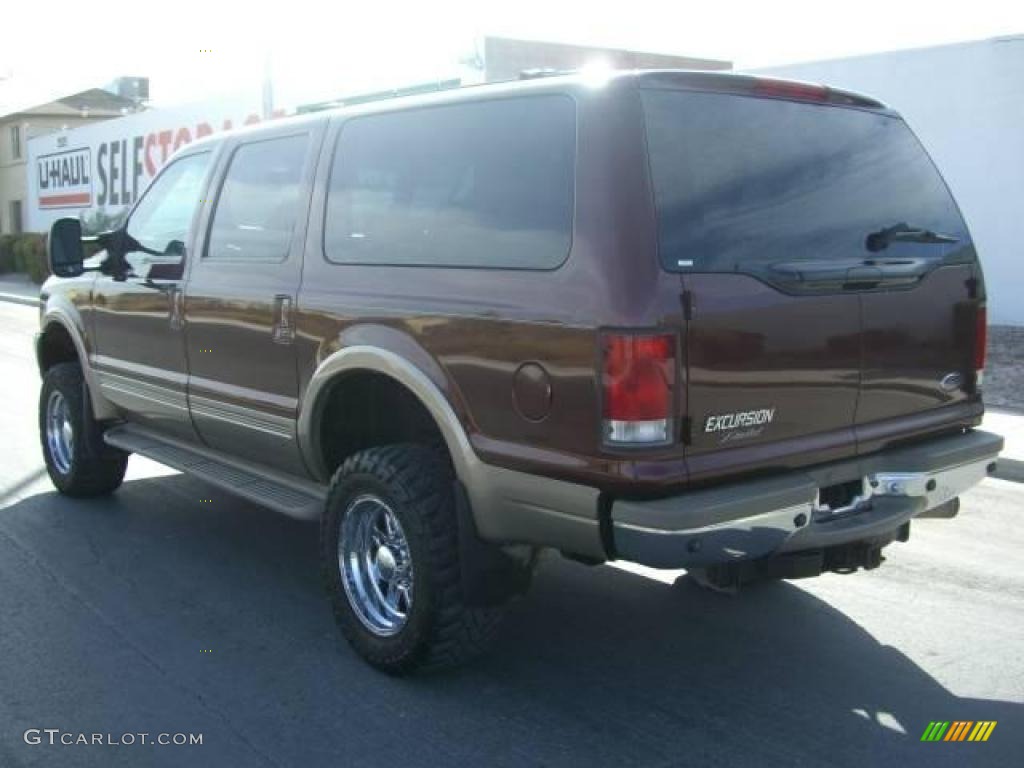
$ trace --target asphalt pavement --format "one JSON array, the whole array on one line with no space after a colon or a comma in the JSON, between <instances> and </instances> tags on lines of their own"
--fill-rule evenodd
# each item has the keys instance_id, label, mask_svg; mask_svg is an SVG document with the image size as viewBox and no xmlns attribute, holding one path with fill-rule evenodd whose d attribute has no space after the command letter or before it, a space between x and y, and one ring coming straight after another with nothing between
<instances>
[{"instance_id":1,"label":"asphalt pavement","mask_svg":"<svg viewBox=\"0 0 1024 768\"><path fill-rule=\"evenodd\" d=\"M135 456L124 487L106 500L74 501L55 494L42 468L36 425L37 376L30 346L38 310L0 302L0 766L588 766L736 766L1021 765L1024 736L1024 485L991 478L965 496L959 518L915 521L910 542L887 548L888 561L877 571L753 587L733 597L704 592L681 573L578 565L553 556L543 563L530 595L514 604L489 655L458 673L399 680L369 670L340 639L319 585L316 526L287 519ZM920 736L932 720L998 722L986 743L921 743ZM202 734L202 744L60 744L60 734L98 734L123 743L125 734ZM1024 419L1004 417L1003 429L1024 431ZM38 729L40 744L26 744L28 729ZM56 744L49 745L45 729L60 729Z\"/></svg>"}]
</instances>

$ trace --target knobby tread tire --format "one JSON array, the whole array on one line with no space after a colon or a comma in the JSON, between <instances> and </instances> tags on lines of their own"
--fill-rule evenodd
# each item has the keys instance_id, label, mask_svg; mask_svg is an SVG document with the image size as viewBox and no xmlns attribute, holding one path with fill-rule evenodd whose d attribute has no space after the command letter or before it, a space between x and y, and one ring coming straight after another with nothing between
<instances>
[{"instance_id":1,"label":"knobby tread tire","mask_svg":"<svg viewBox=\"0 0 1024 768\"><path fill-rule=\"evenodd\" d=\"M349 457L333 475L321 524L321 562L324 581L340 628L352 646L373 666L395 675L457 667L482 652L504 612L500 607L468 607L463 599L452 469L446 456L436 449L416 444L398 444L364 450ZM338 559L338 533L347 504L356 494L369 491L382 495L399 518L413 552L414 588L413 608L406 623L397 635L385 638L374 635L361 622L347 600Z\"/></svg>"},{"instance_id":2,"label":"knobby tread tire","mask_svg":"<svg viewBox=\"0 0 1024 768\"><path fill-rule=\"evenodd\" d=\"M87 397L87 391L82 370L78 363L59 363L47 370L44 376L39 405L39 427L41 444L47 470L52 482L60 493L73 497L93 497L111 493L122 484L129 454L103 443L102 431L95 422ZM61 473L53 462L48 449L46 434L46 405L51 392L56 389L60 391L68 403L74 439L73 444L71 466L67 473Z\"/></svg>"}]
</instances>

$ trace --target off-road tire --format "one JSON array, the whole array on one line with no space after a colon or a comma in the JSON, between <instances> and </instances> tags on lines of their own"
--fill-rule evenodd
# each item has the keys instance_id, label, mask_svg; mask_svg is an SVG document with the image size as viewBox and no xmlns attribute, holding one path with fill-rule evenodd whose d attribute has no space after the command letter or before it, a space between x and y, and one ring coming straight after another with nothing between
<instances>
[{"instance_id":1,"label":"off-road tire","mask_svg":"<svg viewBox=\"0 0 1024 768\"><path fill-rule=\"evenodd\" d=\"M364 450L349 457L333 475L321 524L321 566L325 585L340 629L352 647L371 665L392 675L456 667L481 652L503 613L500 607L468 607L463 599L452 468L442 451L417 444L398 444ZM354 498L371 493L384 500L398 518L408 543L413 565L413 601L405 623L397 633L388 637L375 634L360 620L345 591L338 552L338 537L346 511Z\"/></svg>"},{"instance_id":2,"label":"off-road tire","mask_svg":"<svg viewBox=\"0 0 1024 768\"><path fill-rule=\"evenodd\" d=\"M39 402L39 427L41 444L46 468L53 484L59 492L72 497L92 497L111 493L122 484L129 454L103 443L101 426L94 420L82 371L78 363L60 363L51 367L44 375ZM59 391L67 403L73 437L69 468L65 472L61 470L51 453L47 438L47 404L54 390Z\"/></svg>"}]
</instances>

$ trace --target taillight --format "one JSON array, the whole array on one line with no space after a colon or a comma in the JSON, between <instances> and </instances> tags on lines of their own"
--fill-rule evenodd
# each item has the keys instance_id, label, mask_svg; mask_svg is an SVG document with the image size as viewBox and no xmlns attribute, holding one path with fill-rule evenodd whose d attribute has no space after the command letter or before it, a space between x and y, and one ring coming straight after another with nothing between
<instances>
[{"instance_id":1,"label":"taillight","mask_svg":"<svg viewBox=\"0 0 1024 768\"><path fill-rule=\"evenodd\" d=\"M987 308L984 304L977 307L975 318L974 359L974 363L976 388L980 390L983 382L983 374L986 360L987 344Z\"/></svg>"},{"instance_id":2,"label":"taillight","mask_svg":"<svg viewBox=\"0 0 1024 768\"><path fill-rule=\"evenodd\" d=\"M648 335L618 334L604 334L602 338L603 429L605 442L614 445L666 444L672 437L673 397L676 373L676 337L670 334Z\"/></svg>"}]
</instances>

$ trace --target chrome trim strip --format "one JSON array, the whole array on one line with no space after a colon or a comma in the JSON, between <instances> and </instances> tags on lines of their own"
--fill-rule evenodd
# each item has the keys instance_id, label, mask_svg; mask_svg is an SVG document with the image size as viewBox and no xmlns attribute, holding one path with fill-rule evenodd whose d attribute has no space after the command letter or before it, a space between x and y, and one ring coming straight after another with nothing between
<instances>
[{"instance_id":1,"label":"chrome trim strip","mask_svg":"<svg viewBox=\"0 0 1024 768\"><path fill-rule=\"evenodd\" d=\"M298 401L296 397L289 397L198 376L193 374L189 376L188 385L190 397L200 397L220 403L226 402L224 398L255 404L256 408L244 406L255 412L262 413L273 410L282 411L290 415L283 418L292 418L297 409Z\"/></svg>"},{"instance_id":2,"label":"chrome trim strip","mask_svg":"<svg viewBox=\"0 0 1024 768\"><path fill-rule=\"evenodd\" d=\"M290 441L294 439L295 420L278 416L242 406L208 398L190 393L188 400L193 415L217 420L268 434Z\"/></svg>"},{"instance_id":3,"label":"chrome trim strip","mask_svg":"<svg viewBox=\"0 0 1024 768\"><path fill-rule=\"evenodd\" d=\"M183 392L188 379L187 375L183 373L140 364L96 353L91 361L98 373L135 377L131 380L138 380L139 377L157 382L167 382L179 386ZM158 383L152 386L163 386Z\"/></svg>"},{"instance_id":4,"label":"chrome trim strip","mask_svg":"<svg viewBox=\"0 0 1024 768\"><path fill-rule=\"evenodd\" d=\"M193 416L212 419L268 434L280 439L291 441L295 439L295 423L294 419L192 393L185 393L187 378L184 374L169 372L108 357L97 356L96 360L100 367L94 369L102 392L115 395L111 400L117 402L119 395L135 398L178 411L191 412ZM160 379L181 386L176 388L137 377ZM126 372L116 374L113 369Z\"/></svg>"},{"instance_id":5,"label":"chrome trim strip","mask_svg":"<svg viewBox=\"0 0 1024 768\"><path fill-rule=\"evenodd\" d=\"M96 370L95 373L101 389L105 393L114 393L136 398L172 409L183 411L188 411L187 399L184 392L167 387L142 381L103 370ZM116 401L117 397L110 400Z\"/></svg>"}]
</instances>

